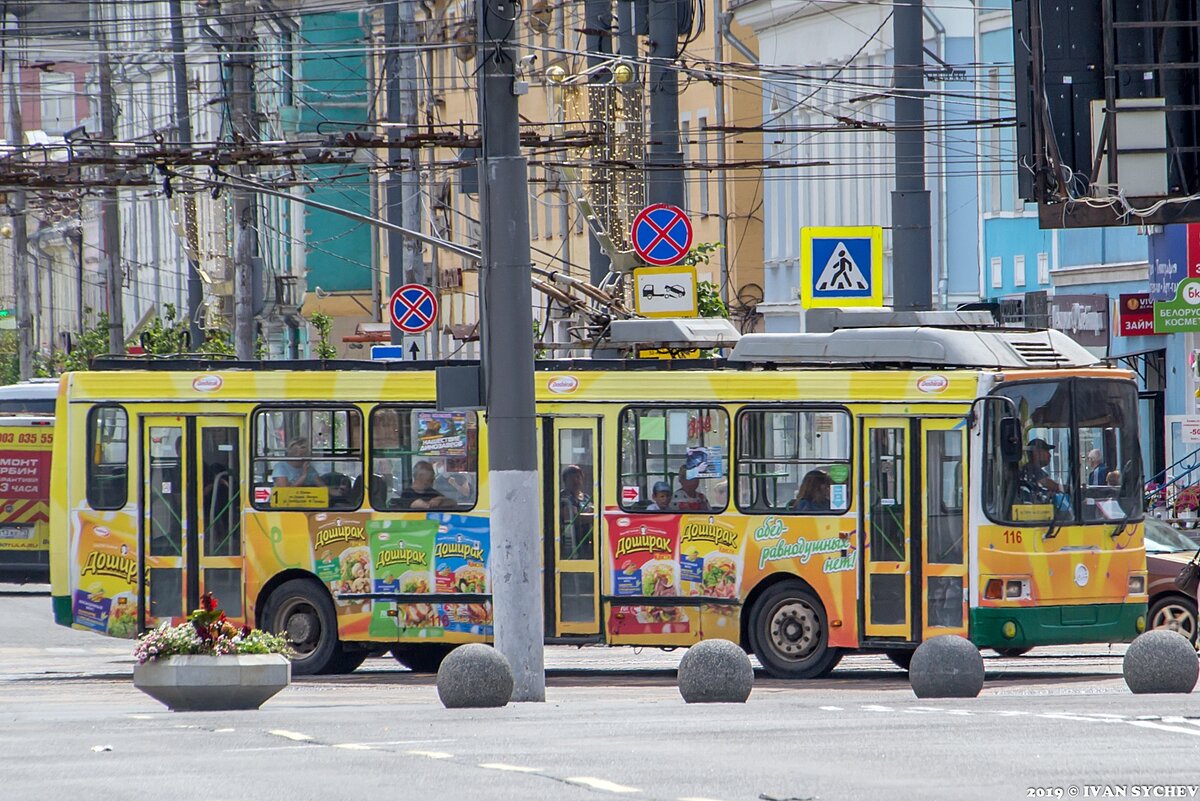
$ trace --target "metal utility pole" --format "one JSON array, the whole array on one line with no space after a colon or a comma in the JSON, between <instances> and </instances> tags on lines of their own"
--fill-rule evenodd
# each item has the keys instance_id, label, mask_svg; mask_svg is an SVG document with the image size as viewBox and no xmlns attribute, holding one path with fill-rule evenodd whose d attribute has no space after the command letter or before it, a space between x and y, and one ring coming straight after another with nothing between
<instances>
[{"instance_id":1,"label":"metal utility pole","mask_svg":"<svg viewBox=\"0 0 1200 801\"><path fill-rule=\"evenodd\" d=\"M612 9L611 0L585 0L585 25L589 83L607 84L611 82L611 70L599 69L612 55ZM610 270L610 261L600 243L589 227L589 280L594 285L601 285ZM616 201L611 195L611 184L602 187L605 205L611 205ZM604 169L601 174L606 178L612 174ZM594 187L593 191L602 188Z\"/></svg>"},{"instance_id":2,"label":"metal utility pole","mask_svg":"<svg viewBox=\"0 0 1200 801\"><path fill-rule=\"evenodd\" d=\"M181 0L168 0L173 61L173 82L175 123L180 147L189 148L192 143L192 132L187 82L186 46L184 36ZM188 261L187 288L187 312L191 342L191 350L195 351L204 340L199 321L199 312L203 302L203 286L200 276L198 262L191 247L184 247ZM195 221L190 211L189 201L185 200L183 204L184 236L190 238Z\"/></svg>"},{"instance_id":3,"label":"metal utility pole","mask_svg":"<svg viewBox=\"0 0 1200 801\"><path fill-rule=\"evenodd\" d=\"M892 196L893 253L893 300L896 310L929 310L932 303L932 257L930 195L925 185L923 0L896 0L893 12L893 26L895 77L895 152L896 187Z\"/></svg>"},{"instance_id":4,"label":"metal utility pole","mask_svg":"<svg viewBox=\"0 0 1200 801\"><path fill-rule=\"evenodd\" d=\"M258 254L258 235L257 202L254 192L239 180L232 189L233 222L235 227L234 268L234 343L238 359L248 360L254 358L256 339L254 307L255 265ZM255 14L246 0L237 0L228 3L225 21L230 52L227 60L228 72L228 105L231 124L235 139L250 142L258 140L258 123L253 94ZM237 173L243 178L250 174L250 167L240 166Z\"/></svg>"},{"instance_id":5,"label":"metal utility pole","mask_svg":"<svg viewBox=\"0 0 1200 801\"><path fill-rule=\"evenodd\" d=\"M515 72L514 20L519 13L519 0L477 0L478 37L479 119L481 124L480 203L482 227L481 302L484 380L486 391L493 561L495 645L511 664L514 680L513 701L545 701L543 594L540 554L539 491L536 448L529 219L527 163L520 150Z\"/></svg>"},{"instance_id":6,"label":"metal utility pole","mask_svg":"<svg viewBox=\"0 0 1200 801\"><path fill-rule=\"evenodd\" d=\"M19 378L26 381L33 376L33 320L30 285L26 208L26 192L16 188L10 195L14 289L18 336ZM6 48L9 55L6 66L8 71L9 128L10 140L16 147L20 147L24 139L24 133L19 94L17 88L20 70L20 59L13 57L13 51Z\"/></svg>"},{"instance_id":7,"label":"metal utility pole","mask_svg":"<svg viewBox=\"0 0 1200 801\"><path fill-rule=\"evenodd\" d=\"M649 203L668 203L686 210L681 148L679 138L678 75L673 62L677 54L678 38L677 0L649 0L649 60L648 79L650 98L649 174L647 181Z\"/></svg>"},{"instance_id":8,"label":"metal utility pole","mask_svg":"<svg viewBox=\"0 0 1200 801\"><path fill-rule=\"evenodd\" d=\"M121 256L118 192L115 186L109 186L102 190L101 202L102 236L106 261L106 288L109 336L109 353L124 354L123 293L124 280ZM98 52L99 111L101 135L108 156L112 157L115 152L110 144L116 140L116 115L109 48L102 3L92 2L90 6L92 18L93 36ZM106 178L110 168L104 166L103 170Z\"/></svg>"},{"instance_id":9,"label":"metal utility pole","mask_svg":"<svg viewBox=\"0 0 1200 801\"><path fill-rule=\"evenodd\" d=\"M418 124L418 69L415 45L419 43L420 33L416 24L416 4L410 0L392 0L385 5L386 75L386 106L389 142L396 143L402 141L407 133L416 133ZM386 216L389 221L412 230L421 229L420 174L415 150L406 156L403 148L393 147L389 151L389 170L386 193ZM383 295L386 299L401 285L411 283L433 285L424 264L421 242L392 229L388 233L388 286ZM403 340L403 331L391 326L391 342L396 345Z\"/></svg>"}]
</instances>

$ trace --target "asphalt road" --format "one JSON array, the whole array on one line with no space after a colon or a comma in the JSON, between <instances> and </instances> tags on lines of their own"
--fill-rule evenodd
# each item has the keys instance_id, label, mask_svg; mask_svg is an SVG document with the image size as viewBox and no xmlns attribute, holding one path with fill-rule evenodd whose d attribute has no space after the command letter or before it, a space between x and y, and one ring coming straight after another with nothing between
<instances>
[{"instance_id":1,"label":"asphalt road","mask_svg":"<svg viewBox=\"0 0 1200 801\"><path fill-rule=\"evenodd\" d=\"M675 689L673 672L683 652L547 648L548 701L493 710L445 710L438 702L432 677L412 674L387 658L373 659L351 676L298 680L255 713L171 713L133 688L128 644L53 626L46 595L0 594L0 799L170 799L174 801L241 799L498 799L659 799L663 801L794 801L798 799L956 799L1089 798L1124 792L1127 797L1200 797L1200 704L1195 696L1132 696L1120 678L1121 647L1046 648L1017 659L987 658L988 682L980 698L932 702L915 699L902 673L877 656L850 656L829 679L787 683L760 675L748 704L685 706Z\"/></svg>"}]
</instances>

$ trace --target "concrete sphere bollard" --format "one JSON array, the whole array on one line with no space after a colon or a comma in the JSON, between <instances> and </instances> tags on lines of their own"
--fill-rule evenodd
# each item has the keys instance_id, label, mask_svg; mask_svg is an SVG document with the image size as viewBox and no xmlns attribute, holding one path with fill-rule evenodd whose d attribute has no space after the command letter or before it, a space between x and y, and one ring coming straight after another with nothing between
<instances>
[{"instance_id":1,"label":"concrete sphere bollard","mask_svg":"<svg viewBox=\"0 0 1200 801\"><path fill-rule=\"evenodd\" d=\"M1123 660L1123 675L1129 689L1135 694L1152 693L1192 693L1200 676L1200 665L1195 648L1186 637L1174 631L1163 629L1144 632L1129 645Z\"/></svg>"},{"instance_id":2,"label":"concrete sphere bollard","mask_svg":"<svg viewBox=\"0 0 1200 801\"><path fill-rule=\"evenodd\" d=\"M708 703L713 702L744 703L750 695L754 680L753 668L748 656L738 645L726 640L715 639L703 641L689 648L680 663L677 675L678 688L686 703Z\"/></svg>"},{"instance_id":3,"label":"concrete sphere bollard","mask_svg":"<svg viewBox=\"0 0 1200 801\"><path fill-rule=\"evenodd\" d=\"M513 674L505 656L495 649L481 643L473 643L457 647L446 656L437 672L436 683L439 697L445 708L503 707L511 700L514 686Z\"/></svg>"},{"instance_id":4,"label":"concrete sphere bollard","mask_svg":"<svg viewBox=\"0 0 1200 801\"><path fill-rule=\"evenodd\" d=\"M918 698L965 698L978 696L984 684L985 672L982 658L976 646L963 637L955 635L942 635L927 640L918 647L912 657L909 673L911 687Z\"/></svg>"}]
</instances>

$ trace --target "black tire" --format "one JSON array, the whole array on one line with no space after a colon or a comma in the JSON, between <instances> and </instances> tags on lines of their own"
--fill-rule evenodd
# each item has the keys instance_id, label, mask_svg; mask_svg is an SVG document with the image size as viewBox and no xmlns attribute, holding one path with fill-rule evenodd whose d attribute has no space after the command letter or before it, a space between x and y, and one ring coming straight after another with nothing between
<instances>
[{"instance_id":1,"label":"black tire","mask_svg":"<svg viewBox=\"0 0 1200 801\"><path fill-rule=\"evenodd\" d=\"M369 654L367 651L358 649L350 650L342 644L321 673L327 675L338 675L351 673L363 663Z\"/></svg>"},{"instance_id":2,"label":"black tire","mask_svg":"<svg viewBox=\"0 0 1200 801\"><path fill-rule=\"evenodd\" d=\"M771 587L760 596L751 609L749 624L749 641L752 649L765 669L773 676L780 678L799 679L816 678L827 674L839 663L843 651L828 646L829 627L826 613L819 599L798 582L786 581Z\"/></svg>"},{"instance_id":3,"label":"black tire","mask_svg":"<svg viewBox=\"0 0 1200 801\"><path fill-rule=\"evenodd\" d=\"M293 578L276 588L267 599L264 618L268 630L286 637L293 650L292 663L292 675L312 675L339 671L339 662L345 653L338 638L336 614L332 601L324 587L313 581Z\"/></svg>"},{"instance_id":4,"label":"black tire","mask_svg":"<svg viewBox=\"0 0 1200 801\"><path fill-rule=\"evenodd\" d=\"M886 651L885 654L890 661L902 670L909 671L915 650L904 649L906 650L894 650Z\"/></svg>"},{"instance_id":5,"label":"black tire","mask_svg":"<svg viewBox=\"0 0 1200 801\"><path fill-rule=\"evenodd\" d=\"M1156 600L1150 607L1147 619L1149 629L1165 629L1175 631L1188 638L1194 646L1197 641L1198 619L1196 601L1180 595L1169 595Z\"/></svg>"},{"instance_id":6,"label":"black tire","mask_svg":"<svg viewBox=\"0 0 1200 801\"><path fill-rule=\"evenodd\" d=\"M1032 650L1032 647L1023 647L1017 648L993 648L1001 657L1014 658L1022 656Z\"/></svg>"},{"instance_id":7,"label":"black tire","mask_svg":"<svg viewBox=\"0 0 1200 801\"><path fill-rule=\"evenodd\" d=\"M445 658L455 646L443 644L406 644L393 647L391 651L394 658L402 665L417 673L436 673Z\"/></svg>"}]
</instances>

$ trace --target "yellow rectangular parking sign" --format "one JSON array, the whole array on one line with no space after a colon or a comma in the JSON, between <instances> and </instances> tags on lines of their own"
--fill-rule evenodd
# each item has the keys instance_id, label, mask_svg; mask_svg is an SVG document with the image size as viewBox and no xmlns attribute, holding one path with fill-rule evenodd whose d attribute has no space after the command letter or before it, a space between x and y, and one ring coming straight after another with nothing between
<instances>
[{"instance_id":1,"label":"yellow rectangular parking sign","mask_svg":"<svg viewBox=\"0 0 1200 801\"><path fill-rule=\"evenodd\" d=\"M883 232L880 226L855 226L851 227L803 227L801 235L800 301L803 308L878 307L883 306Z\"/></svg>"}]
</instances>

